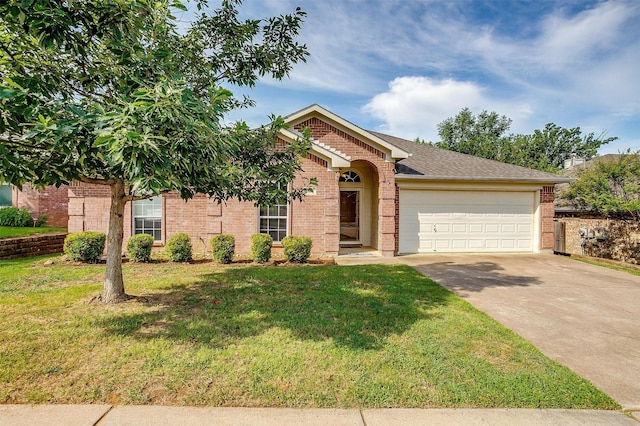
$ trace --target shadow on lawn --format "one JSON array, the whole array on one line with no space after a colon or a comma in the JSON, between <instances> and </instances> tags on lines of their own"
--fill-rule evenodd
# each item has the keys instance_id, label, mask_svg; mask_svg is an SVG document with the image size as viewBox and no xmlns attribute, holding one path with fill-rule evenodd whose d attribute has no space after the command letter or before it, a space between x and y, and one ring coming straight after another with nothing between
<instances>
[{"instance_id":1,"label":"shadow on lawn","mask_svg":"<svg viewBox=\"0 0 640 426\"><path fill-rule=\"evenodd\" d=\"M385 337L405 331L416 321L434 316L431 309L447 302L452 295L446 290L406 266L369 265L365 266L289 267L253 267L223 270L217 273L201 275L196 283L189 285L176 285L167 292L146 295L140 300L149 307L144 313L121 313L114 317L105 318L100 324L108 333L146 338L168 338L217 347L225 347L247 337L257 336L274 327L287 330L295 339L319 341L333 340L334 344L355 349L374 349L382 346Z\"/></svg>"}]
</instances>

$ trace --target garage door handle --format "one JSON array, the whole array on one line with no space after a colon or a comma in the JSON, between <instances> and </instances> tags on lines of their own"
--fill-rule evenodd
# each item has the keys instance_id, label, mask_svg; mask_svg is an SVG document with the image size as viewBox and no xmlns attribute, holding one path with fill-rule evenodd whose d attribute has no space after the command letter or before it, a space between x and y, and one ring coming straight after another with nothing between
<instances>
[{"instance_id":1,"label":"garage door handle","mask_svg":"<svg viewBox=\"0 0 640 426\"><path fill-rule=\"evenodd\" d=\"M433 230L435 232L437 232L436 226L434 223Z\"/></svg>"}]
</instances>

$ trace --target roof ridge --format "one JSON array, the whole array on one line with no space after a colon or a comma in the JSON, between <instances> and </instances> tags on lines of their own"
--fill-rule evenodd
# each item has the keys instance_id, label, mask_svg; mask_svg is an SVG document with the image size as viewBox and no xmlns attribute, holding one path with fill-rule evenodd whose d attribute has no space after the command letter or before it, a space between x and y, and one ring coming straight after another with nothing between
<instances>
[{"instance_id":1,"label":"roof ridge","mask_svg":"<svg viewBox=\"0 0 640 426\"><path fill-rule=\"evenodd\" d=\"M556 174L490 159L436 147L430 144L422 143L374 131L369 131L388 142L412 153L408 159L399 161L397 166L399 175L412 176L416 177L421 175L426 178L432 176L457 178L480 179L484 178L495 179L524 179L547 180L557 182L564 182L567 178Z\"/></svg>"}]
</instances>

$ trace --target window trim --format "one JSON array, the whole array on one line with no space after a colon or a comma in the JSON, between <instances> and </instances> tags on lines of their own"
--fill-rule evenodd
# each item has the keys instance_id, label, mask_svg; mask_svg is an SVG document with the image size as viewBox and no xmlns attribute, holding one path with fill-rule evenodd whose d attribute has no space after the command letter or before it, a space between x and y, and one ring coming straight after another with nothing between
<instances>
[{"instance_id":1,"label":"window trim","mask_svg":"<svg viewBox=\"0 0 640 426\"><path fill-rule=\"evenodd\" d=\"M262 219L280 220L283 219L285 220L284 231L284 236L277 240L274 237L273 242L275 244L281 244L282 239L290 234L290 204L288 199L284 204L259 205L257 211L258 218L257 225L258 233L263 233L271 235L268 227L267 230L263 230L261 224ZM263 216L261 213L262 208L266 207L269 209L276 207L279 212L281 206L286 206L286 213L284 216L278 215L271 215ZM282 230L279 228L275 230L278 234L282 233Z\"/></svg>"},{"instance_id":2,"label":"window trim","mask_svg":"<svg viewBox=\"0 0 640 426\"><path fill-rule=\"evenodd\" d=\"M155 195L156 196L140 200L136 200L132 201L131 210L131 236L137 235L136 230L136 219L147 219L158 220L159 222L160 239L155 239L154 235L154 244L159 244L163 243L164 238L164 206L162 194ZM135 203L140 202L148 201L155 198L158 198L159 206L160 216L137 216L135 213ZM156 230L155 225L151 232ZM143 225L142 229L145 229ZM139 233L145 233L144 231Z\"/></svg>"}]
</instances>

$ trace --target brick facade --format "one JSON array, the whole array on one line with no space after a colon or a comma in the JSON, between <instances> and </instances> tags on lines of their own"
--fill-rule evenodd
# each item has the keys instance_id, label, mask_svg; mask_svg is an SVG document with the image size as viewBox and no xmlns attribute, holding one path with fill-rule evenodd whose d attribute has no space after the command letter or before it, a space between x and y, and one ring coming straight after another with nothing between
<instances>
[{"instance_id":1,"label":"brick facade","mask_svg":"<svg viewBox=\"0 0 640 426\"><path fill-rule=\"evenodd\" d=\"M540 250L552 250L554 245L554 217L555 213L554 204L554 186L544 186L540 192Z\"/></svg>"},{"instance_id":2,"label":"brick facade","mask_svg":"<svg viewBox=\"0 0 640 426\"><path fill-rule=\"evenodd\" d=\"M258 208L252 204L233 200L220 204L201 194L188 201L182 200L176 192L162 195L162 243L177 232L186 232L191 238L195 253L208 253L210 237L222 233L234 234L236 241L236 252L242 254L250 253L250 236L258 232ZM293 182L294 187L304 185L307 178L317 178L318 185L314 193L306 196L303 201L292 201L289 206L288 234L310 236L313 241L312 253L317 254L338 255L340 241L339 200L339 170L330 170L326 160L311 154L302 160L304 172ZM371 243L386 255L393 255L396 247L396 197L393 164L385 160L382 152L336 128L318 120L301 123L295 127L310 126L314 138L350 156L353 161L369 168L375 181L369 184L378 192L373 199L377 204L372 207L378 218L372 233L376 239ZM107 233L110 195L108 187L74 182L69 189L69 231L97 230ZM132 232L132 218L131 203L127 203L125 214L124 237L126 243Z\"/></svg>"},{"instance_id":3,"label":"brick facade","mask_svg":"<svg viewBox=\"0 0 640 426\"><path fill-rule=\"evenodd\" d=\"M67 227L68 217L67 211L68 207L68 197L67 186L63 185L58 188L52 185L48 186L41 190L37 190L28 185L24 185L21 190L13 187L12 196L12 205L21 208L25 208L31 212L32 216L39 217L43 215L47 215L46 225L54 227Z\"/></svg>"},{"instance_id":4,"label":"brick facade","mask_svg":"<svg viewBox=\"0 0 640 426\"><path fill-rule=\"evenodd\" d=\"M302 160L303 173L292 183L296 187L304 186L309 178L317 178L318 185L314 193L306 196L302 202L294 201L289 204L287 235L311 236L313 243L312 254L338 255L340 247L340 191L352 187L339 181L340 174L348 169L357 171L362 177L362 183L357 188L361 197L360 242L373 247L386 257L397 254L399 243L399 190L395 180L395 162L390 160L388 148L364 137L356 130L332 120L325 121L314 115L306 115L288 124L298 131L305 127L309 129L314 140L322 144L346 162L348 157L350 167L341 169L333 166L325 151L315 151ZM196 254L208 253L210 237L222 233L233 234L236 239L236 254L250 254L250 237L259 231L259 209L252 204L231 200L220 204L201 194L186 202L175 193L162 194L162 244L175 233L184 232L190 236ZM110 192L108 187L74 183L69 188L69 232L88 230L107 231ZM540 249L553 249L553 186L545 186L540 192ZM132 232L132 203L128 203L125 210L124 233L125 245Z\"/></svg>"},{"instance_id":5,"label":"brick facade","mask_svg":"<svg viewBox=\"0 0 640 426\"><path fill-rule=\"evenodd\" d=\"M208 253L210 237L222 233L234 234L236 241L236 253L245 254L250 253L250 236L258 232L258 208L252 204L235 200L220 204L201 194L188 201L183 201L176 192L162 195L162 244L174 234L180 232L186 232L191 238L195 253ZM310 128L314 139L326 144L351 157L352 162L367 169L375 182L367 183L377 193L369 198L377 204L371 207L378 220L372 222L371 236L376 240L370 243L385 255L393 255L396 250L396 190L394 176L394 164L385 160L384 153L347 133L317 119L313 119L294 125L298 129L305 125ZM303 186L308 178L316 178L318 183L315 193L307 195L302 202L293 200L289 206L288 234L310 236L313 241L312 253L316 254L337 255L340 247L339 190L339 181L340 170L330 170L326 160L311 154L302 160L304 172L293 182L293 186ZM74 182L69 188L69 232L88 230L107 231L110 193L108 187ZM131 203L127 203L125 214L124 237L126 243L132 232L132 218Z\"/></svg>"},{"instance_id":6,"label":"brick facade","mask_svg":"<svg viewBox=\"0 0 640 426\"><path fill-rule=\"evenodd\" d=\"M393 256L396 252L396 214L395 209L396 195L394 163L386 160L383 152L326 122L313 117L292 126L298 130L307 127L314 139L339 151L351 157L351 161L365 163L370 166L377 180L377 200L378 222L376 240L371 242L372 246L376 248L385 256ZM339 208L338 203L339 191L336 187L326 199L327 209L332 210L331 215L325 215L325 227L329 226L331 232L337 233L339 229ZM326 246L339 246L335 240ZM334 172L336 185L338 178L338 174Z\"/></svg>"}]
</instances>

